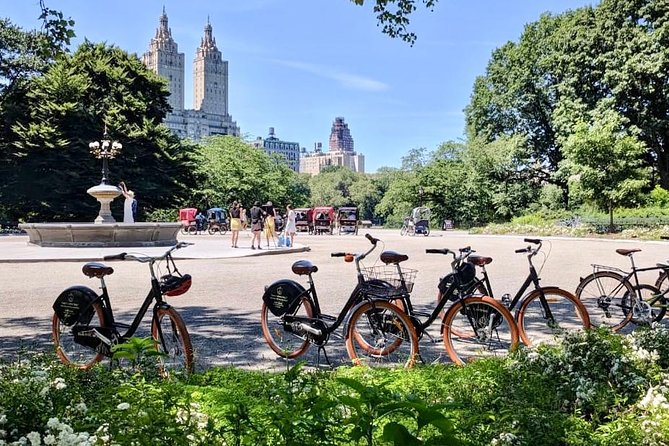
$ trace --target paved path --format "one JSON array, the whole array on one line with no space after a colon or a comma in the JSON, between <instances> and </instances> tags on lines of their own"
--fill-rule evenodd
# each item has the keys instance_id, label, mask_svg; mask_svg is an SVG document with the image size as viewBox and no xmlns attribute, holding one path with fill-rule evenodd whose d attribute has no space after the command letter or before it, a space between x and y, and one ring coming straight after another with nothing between
<instances>
[{"instance_id":1,"label":"paved path","mask_svg":"<svg viewBox=\"0 0 669 446\"><path fill-rule=\"evenodd\" d=\"M259 311L264 287L272 281L287 277L306 282L291 273L290 266L297 259L308 258L320 268L314 277L323 309L335 315L355 285L354 265L329 256L332 251L362 252L371 245L363 236L312 236L300 234L296 239L302 247L310 247L310 252L284 252L280 255L262 255L247 248L232 249L228 246L229 236L187 236L182 239L197 244L181 251L183 256L197 257L178 261L178 268L193 275L194 283L189 293L169 300L183 314L195 344L197 367L203 368L213 365L232 365L241 367L277 369L285 366L266 345L261 335ZM59 293L72 284L83 284L97 290L98 282L82 275L80 262L72 259L89 258L81 252L92 248L69 249L66 256L52 248L27 247L23 237L0 237L0 357L12 357L21 348L51 350L50 331L51 305ZM404 265L419 270L412 299L420 305L431 305L435 297L438 280L450 270L448 257L424 254L426 248L458 248L470 245L480 254L493 257L494 261L488 268L496 295L515 292L527 274L527 257L514 253L515 249L526 246L521 236L475 236L462 232L436 231L428 237L400 237L397 230L370 229L369 233L385 242L383 248L408 254L410 258ZM590 264L595 262L625 268L629 266L628 259L615 254L615 249L637 247L643 250L634 257L641 266L669 259L668 243L664 242L553 238L545 238L544 252L549 255L541 274L544 285L557 285L573 292L580 277L590 272ZM132 316L149 289L147 265L127 261L110 263L116 272L106 280L118 318ZM446 361L441 343L430 344L424 341L420 347L428 361ZM334 363L346 363L345 349L341 340L333 338L327 349ZM316 349L312 348L304 357L311 365L316 363ZM250 246L250 233L242 233L239 246ZM21 257L21 253L37 250L40 258ZM138 335L147 336L149 323L147 319ZM136 252L148 252L156 249L131 248ZM536 265L540 268L542 259L538 255ZM22 258L33 262L15 261ZM648 275L648 282L656 278ZM123 251L117 248L110 253Z\"/></svg>"}]
</instances>

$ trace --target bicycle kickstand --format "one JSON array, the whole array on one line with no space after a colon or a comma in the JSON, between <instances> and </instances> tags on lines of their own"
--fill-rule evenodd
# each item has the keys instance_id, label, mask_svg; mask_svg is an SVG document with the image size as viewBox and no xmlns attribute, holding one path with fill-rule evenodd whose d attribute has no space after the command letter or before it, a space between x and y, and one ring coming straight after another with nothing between
<instances>
[{"instance_id":1,"label":"bicycle kickstand","mask_svg":"<svg viewBox=\"0 0 669 446\"><path fill-rule=\"evenodd\" d=\"M317 367L320 366L320 361L321 353L322 351L323 357L324 357L327 364L330 368L334 368L330 361L326 352L325 347L326 346L322 345L318 347L317 358Z\"/></svg>"}]
</instances>

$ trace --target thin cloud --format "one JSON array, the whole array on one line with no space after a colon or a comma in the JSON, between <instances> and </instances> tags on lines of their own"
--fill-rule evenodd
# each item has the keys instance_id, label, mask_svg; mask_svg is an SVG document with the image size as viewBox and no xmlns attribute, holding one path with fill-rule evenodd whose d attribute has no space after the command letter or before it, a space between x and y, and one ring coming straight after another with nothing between
<instances>
[{"instance_id":1,"label":"thin cloud","mask_svg":"<svg viewBox=\"0 0 669 446\"><path fill-rule=\"evenodd\" d=\"M388 85L380 81L354 74L339 71L320 65L302 62L273 59L272 62L285 66L316 75L320 77L333 80L339 83L344 87L357 90L370 91L384 91L388 89Z\"/></svg>"}]
</instances>

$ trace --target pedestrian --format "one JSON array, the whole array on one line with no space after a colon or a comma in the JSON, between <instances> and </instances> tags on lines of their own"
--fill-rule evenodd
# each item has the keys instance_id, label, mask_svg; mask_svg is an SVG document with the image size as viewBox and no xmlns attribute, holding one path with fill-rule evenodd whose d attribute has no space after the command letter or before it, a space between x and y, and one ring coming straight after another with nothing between
<instances>
[{"instance_id":1,"label":"pedestrian","mask_svg":"<svg viewBox=\"0 0 669 446\"><path fill-rule=\"evenodd\" d=\"M137 206L137 201L134 197L134 192L128 189L124 182L122 182L118 185L121 191L125 198L124 204L124 208L123 223L134 223L136 214Z\"/></svg>"},{"instance_id":2,"label":"pedestrian","mask_svg":"<svg viewBox=\"0 0 669 446\"><path fill-rule=\"evenodd\" d=\"M236 249L238 244L239 232L242 227L240 217L241 209L239 203L236 201L234 201L230 210L231 223L230 227L232 236L231 241L231 246Z\"/></svg>"},{"instance_id":3,"label":"pedestrian","mask_svg":"<svg viewBox=\"0 0 669 446\"><path fill-rule=\"evenodd\" d=\"M250 214L252 234L252 239L251 248L256 249L255 245L257 242L257 249L262 249L260 245L261 233L263 229L263 225L264 219L263 211L260 207L260 202L256 201L253 206L250 210Z\"/></svg>"},{"instance_id":4,"label":"pedestrian","mask_svg":"<svg viewBox=\"0 0 669 446\"><path fill-rule=\"evenodd\" d=\"M287 246L293 246L294 242L294 237L296 233L296 213L293 209L292 205L288 204L287 207L287 221L286 225L285 230L286 235L290 237L290 245Z\"/></svg>"},{"instance_id":5,"label":"pedestrian","mask_svg":"<svg viewBox=\"0 0 669 446\"><path fill-rule=\"evenodd\" d=\"M242 202L240 200L239 204L240 214L241 230L246 230L247 226L247 217L246 210L243 206Z\"/></svg>"},{"instance_id":6,"label":"pedestrian","mask_svg":"<svg viewBox=\"0 0 669 446\"><path fill-rule=\"evenodd\" d=\"M275 241L276 233L275 219L276 215L275 209L272 202L268 201L263 207L265 215L264 230L266 237L267 245L268 249L270 245L270 238L271 238L276 247Z\"/></svg>"}]
</instances>

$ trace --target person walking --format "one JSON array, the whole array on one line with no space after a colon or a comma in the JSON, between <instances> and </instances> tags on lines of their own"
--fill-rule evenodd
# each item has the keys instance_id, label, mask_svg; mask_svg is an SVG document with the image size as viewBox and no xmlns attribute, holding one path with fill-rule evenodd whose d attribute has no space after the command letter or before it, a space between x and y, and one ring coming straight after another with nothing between
<instances>
[{"instance_id":1,"label":"person walking","mask_svg":"<svg viewBox=\"0 0 669 446\"><path fill-rule=\"evenodd\" d=\"M261 235L263 228L263 219L264 221L263 211L260 207L260 202L256 201L253 206L250 210L250 214L252 234L252 239L251 248L256 249L255 245L257 242L257 249L262 249L260 245Z\"/></svg>"},{"instance_id":2,"label":"person walking","mask_svg":"<svg viewBox=\"0 0 669 446\"><path fill-rule=\"evenodd\" d=\"M136 213L137 206L137 202L134 196L134 192L128 189L124 182L122 182L118 185L121 191L125 198L124 204L124 208L123 223L134 223L134 217Z\"/></svg>"},{"instance_id":3,"label":"person walking","mask_svg":"<svg viewBox=\"0 0 669 446\"><path fill-rule=\"evenodd\" d=\"M294 246L294 237L296 233L296 213L291 205L289 204L286 209L287 209L287 222L285 227L285 231L286 235L290 237L290 246Z\"/></svg>"},{"instance_id":4,"label":"person walking","mask_svg":"<svg viewBox=\"0 0 669 446\"><path fill-rule=\"evenodd\" d=\"M241 208L238 202L234 201L230 210L230 214L231 222L230 227L232 236L231 239L231 246L236 249L238 244L239 232L242 227L240 219Z\"/></svg>"}]
</instances>

